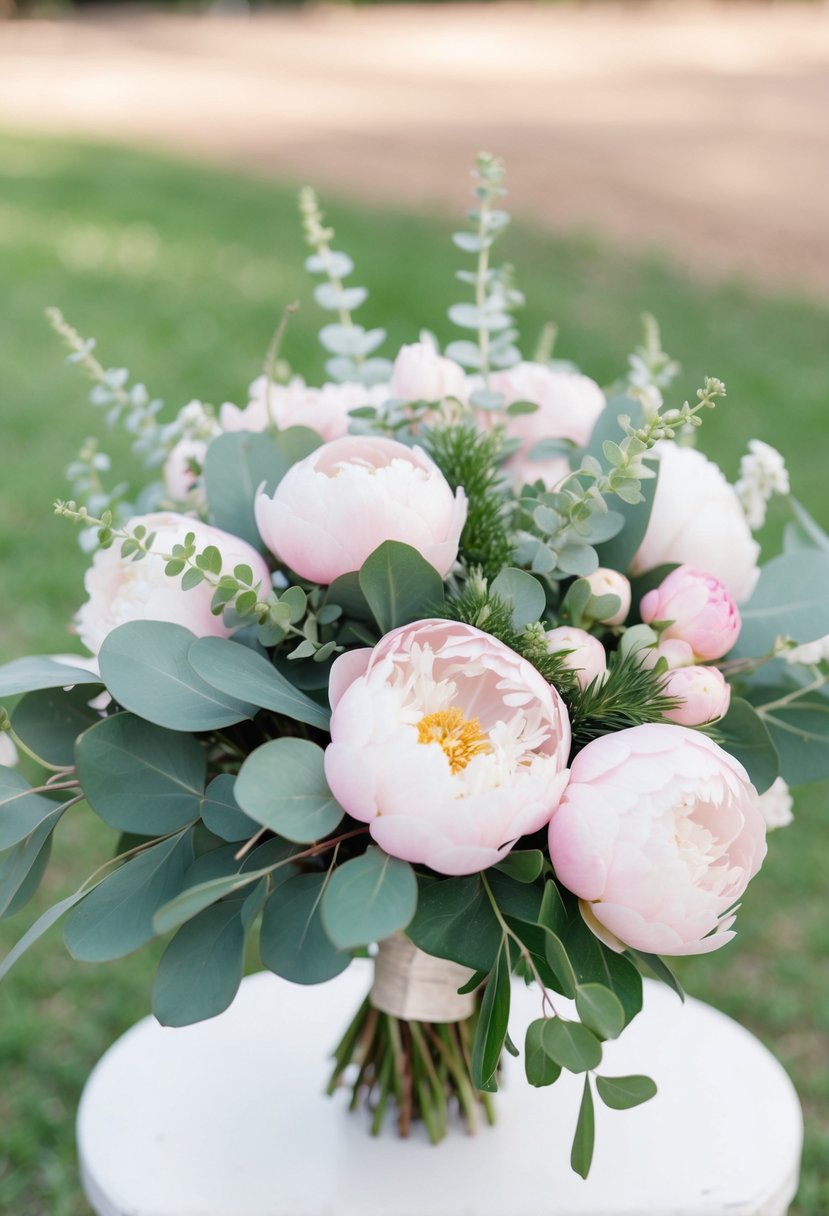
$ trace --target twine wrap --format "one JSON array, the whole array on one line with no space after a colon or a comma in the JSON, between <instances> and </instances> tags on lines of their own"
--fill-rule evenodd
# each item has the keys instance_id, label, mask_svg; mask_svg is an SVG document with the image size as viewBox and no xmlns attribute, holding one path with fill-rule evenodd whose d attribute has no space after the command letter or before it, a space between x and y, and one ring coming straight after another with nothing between
<instances>
[{"instance_id":1,"label":"twine wrap","mask_svg":"<svg viewBox=\"0 0 829 1216\"><path fill-rule=\"evenodd\" d=\"M381 1011L404 1020L447 1023L462 1021L470 1017L475 1009L475 993L459 995L457 991L473 976L473 971L451 961L434 957L420 950L404 935L399 933L379 943L375 963L375 975L371 995L372 1004Z\"/></svg>"}]
</instances>

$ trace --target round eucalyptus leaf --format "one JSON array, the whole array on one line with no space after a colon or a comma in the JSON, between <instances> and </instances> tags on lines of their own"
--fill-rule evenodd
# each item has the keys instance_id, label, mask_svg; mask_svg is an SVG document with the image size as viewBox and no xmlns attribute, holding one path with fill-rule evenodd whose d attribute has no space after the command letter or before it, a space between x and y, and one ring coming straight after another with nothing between
<instances>
[{"instance_id":1,"label":"round eucalyptus leaf","mask_svg":"<svg viewBox=\"0 0 829 1216\"><path fill-rule=\"evenodd\" d=\"M87 684L65 689L61 687L34 691L24 696L14 709L12 721L15 732L24 745L45 764L58 767L71 767L74 762L74 749L76 740L87 728L100 719L100 714L87 703L95 693Z\"/></svg>"},{"instance_id":2,"label":"round eucalyptus leaf","mask_svg":"<svg viewBox=\"0 0 829 1216\"><path fill-rule=\"evenodd\" d=\"M562 1067L574 1073L585 1072L595 1068L601 1062L602 1052L601 1043L590 1030L578 1023L567 1021L559 1017L546 1020L541 1039L544 1050L551 1059Z\"/></svg>"},{"instance_id":3,"label":"round eucalyptus leaf","mask_svg":"<svg viewBox=\"0 0 829 1216\"><path fill-rule=\"evenodd\" d=\"M230 774L220 774L209 783L202 802L201 812L203 821L209 830L226 841L236 842L248 839L255 833L259 825L242 811L234 796L235 777Z\"/></svg>"},{"instance_id":4,"label":"round eucalyptus leaf","mask_svg":"<svg viewBox=\"0 0 829 1216\"><path fill-rule=\"evenodd\" d=\"M369 846L364 853L337 867L333 872L323 894L321 912L325 929L333 944L345 949L358 947L382 940L408 925L416 911L418 888L414 871L409 863L391 857L375 846Z\"/></svg>"},{"instance_id":5,"label":"round eucalyptus leaf","mask_svg":"<svg viewBox=\"0 0 829 1216\"><path fill-rule=\"evenodd\" d=\"M0 766L0 852L24 840L60 806L55 801L33 792L29 783L18 770Z\"/></svg>"},{"instance_id":6,"label":"round eucalyptus leaf","mask_svg":"<svg viewBox=\"0 0 829 1216\"><path fill-rule=\"evenodd\" d=\"M267 827L286 839L296 843L311 843L330 834L342 820L344 812L334 799L325 779L323 761L323 749L310 741L289 737L269 741L252 752L242 765L234 787L235 798L242 810L259 824Z\"/></svg>"},{"instance_id":7,"label":"round eucalyptus leaf","mask_svg":"<svg viewBox=\"0 0 829 1216\"><path fill-rule=\"evenodd\" d=\"M219 903L207 908L181 927L168 945L160 961L154 983L152 1001L153 1011L160 1024L167 1026L184 1026L210 1018L224 1011L232 1003L240 984L243 972L245 933L241 915L243 900L237 899Z\"/></svg>"},{"instance_id":8,"label":"round eucalyptus leaf","mask_svg":"<svg viewBox=\"0 0 829 1216\"><path fill-rule=\"evenodd\" d=\"M192 736L153 725L129 713L118 713L102 720L87 730L78 741L76 752L77 774L88 802L103 820L119 830L145 836L159 836L174 832L199 818L207 768L205 749Z\"/></svg>"},{"instance_id":9,"label":"round eucalyptus leaf","mask_svg":"<svg viewBox=\"0 0 829 1216\"><path fill-rule=\"evenodd\" d=\"M620 1000L613 991L599 983L587 983L578 987L576 991L576 1008L582 1023L601 1039L616 1039L625 1026L625 1011Z\"/></svg>"}]
</instances>

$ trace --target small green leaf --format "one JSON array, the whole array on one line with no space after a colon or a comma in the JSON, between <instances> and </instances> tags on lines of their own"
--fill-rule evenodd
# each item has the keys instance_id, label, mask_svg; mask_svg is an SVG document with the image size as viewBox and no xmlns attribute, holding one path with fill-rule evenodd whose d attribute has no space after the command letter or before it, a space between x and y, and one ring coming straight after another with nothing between
<instances>
[{"instance_id":1,"label":"small green leaf","mask_svg":"<svg viewBox=\"0 0 829 1216\"><path fill-rule=\"evenodd\" d=\"M234 796L241 809L258 823L269 828L289 841L300 843L312 843L330 834L341 822L344 812L334 799L325 778L322 747L309 741L292 737L283 737L268 741L252 752L242 764L234 788Z\"/></svg>"},{"instance_id":2,"label":"small green leaf","mask_svg":"<svg viewBox=\"0 0 829 1216\"><path fill-rule=\"evenodd\" d=\"M642 1075L630 1075L619 1077L596 1076L596 1082L598 1094L605 1105L613 1109L620 1110L630 1109L647 1101L657 1093L657 1086L650 1077Z\"/></svg>"},{"instance_id":3,"label":"small green leaf","mask_svg":"<svg viewBox=\"0 0 829 1216\"><path fill-rule=\"evenodd\" d=\"M496 1088L495 1077L507 1033L511 990L509 953L506 941L502 940L490 978L484 990L473 1042L471 1075L473 1085L480 1090L492 1090Z\"/></svg>"},{"instance_id":4,"label":"small green leaf","mask_svg":"<svg viewBox=\"0 0 829 1216\"><path fill-rule=\"evenodd\" d=\"M202 800L201 813L205 826L216 835L229 842L238 842L250 838L260 826L240 809L233 793L235 779L230 773L223 773L214 778L209 784Z\"/></svg>"},{"instance_id":5,"label":"small green leaf","mask_svg":"<svg viewBox=\"0 0 829 1216\"><path fill-rule=\"evenodd\" d=\"M161 1024L167 1026L184 1026L215 1016L227 1009L236 995L243 973L245 934L241 916L242 898L215 904L207 908L181 927L168 945L161 958L154 982L152 1001L154 1014Z\"/></svg>"},{"instance_id":6,"label":"small green leaf","mask_svg":"<svg viewBox=\"0 0 829 1216\"><path fill-rule=\"evenodd\" d=\"M521 883L532 883L538 878L542 871L544 863L544 857L541 850L515 850L505 856L502 861L496 864L495 868Z\"/></svg>"},{"instance_id":7,"label":"small green leaf","mask_svg":"<svg viewBox=\"0 0 829 1216\"><path fill-rule=\"evenodd\" d=\"M595 1137L594 1108L589 1076L585 1076L583 1094L571 1151L570 1163L572 1169L584 1179L588 1176L593 1156Z\"/></svg>"},{"instance_id":8,"label":"small green leaf","mask_svg":"<svg viewBox=\"0 0 829 1216\"><path fill-rule=\"evenodd\" d=\"M597 983L589 983L576 988L576 1008L582 1023L595 1033L600 1039L616 1039L625 1026L625 1011L619 999L609 988Z\"/></svg>"},{"instance_id":9,"label":"small green leaf","mask_svg":"<svg viewBox=\"0 0 829 1216\"><path fill-rule=\"evenodd\" d=\"M518 568L505 567L492 582L490 591L509 606L512 611L512 627L518 630L536 622L542 617L546 608L546 597L544 589L538 579Z\"/></svg>"},{"instance_id":10,"label":"small green leaf","mask_svg":"<svg viewBox=\"0 0 829 1216\"><path fill-rule=\"evenodd\" d=\"M592 1032L583 1025L556 1017L547 1020L542 1037L543 1047L552 1060L573 1073L591 1071L600 1063L602 1055L602 1047L600 1042Z\"/></svg>"},{"instance_id":11,"label":"small green leaf","mask_svg":"<svg viewBox=\"0 0 829 1216\"><path fill-rule=\"evenodd\" d=\"M552 1060L543 1048L543 1030L547 1019L541 1018L530 1023L527 1029L525 1041L525 1071L528 1083L536 1087L543 1087L554 1083L559 1078L562 1068Z\"/></svg>"},{"instance_id":12,"label":"small green leaf","mask_svg":"<svg viewBox=\"0 0 829 1216\"><path fill-rule=\"evenodd\" d=\"M321 910L323 924L330 940L341 949L349 949L379 941L406 927L415 913L418 892L416 875L409 863L389 856L377 847L369 846L364 853L335 868L323 894Z\"/></svg>"}]
</instances>

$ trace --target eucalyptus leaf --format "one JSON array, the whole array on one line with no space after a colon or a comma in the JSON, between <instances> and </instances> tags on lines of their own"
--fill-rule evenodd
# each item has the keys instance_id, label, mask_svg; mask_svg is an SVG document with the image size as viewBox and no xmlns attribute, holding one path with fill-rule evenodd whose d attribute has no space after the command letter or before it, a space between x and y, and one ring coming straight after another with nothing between
<instances>
[{"instance_id":1,"label":"eucalyptus leaf","mask_svg":"<svg viewBox=\"0 0 829 1216\"><path fill-rule=\"evenodd\" d=\"M83 684L101 685L101 678L95 673L80 667L75 667L53 656L29 656L14 660L0 667L0 699L43 689L66 687Z\"/></svg>"},{"instance_id":2,"label":"eucalyptus leaf","mask_svg":"<svg viewBox=\"0 0 829 1216\"><path fill-rule=\"evenodd\" d=\"M595 1137L594 1108L589 1075L584 1078L583 1093L572 1146L570 1160L571 1168L585 1180L588 1176L593 1156Z\"/></svg>"},{"instance_id":3,"label":"eucalyptus leaf","mask_svg":"<svg viewBox=\"0 0 829 1216\"><path fill-rule=\"evenodd\" d=\"M549 1086L557 1081L562 1071L561 1067L552 1060L543 1048L543 1031L547 1019L541 1018L530 1023L527 1029L525 1040L525 1072L528 1083L536 1087Z\"/></svg>"},{"instance_id":4,"label":"eucalyptus leaf","mask_svg":"<svg viewBox=\"0 0 829 1216\"><path fill-rule=\"evenodd\" d=\"M327 876L319 872L296 875L283 883L269 896L264 909L260 933L260 953L263 964L277 975L292 982L303 984L322 983L341 973L351 963L351 954L338 949L326 934L320 913L320 907Z\"/></svg>"},{"instance_id":5,"label":"eucalyptus leaf","mask_svg":"<svg viewBox=\"0 0 829 1216\"><path fill-rule=\"evenodd\" d=\"M596 1084L598 1093L604 1104L612 1109L621 1110L629 1109L641 1104L655 1096L657 1092L657 1086L650 1077L642 1075L630 1075L628 1076L614 1077L596 1076Z\"/></svg>"},{"instance_id":6,"label":"eucalyptus leaf","mask_svg":"<svg viewBox=\"0 0 829 1216\"><path fill-rule=\"evenodd\" d=\"M597 1067L602 1058L602 1047L598 1038L586 1026L558 1017L546 1020L542 1036L542 1044L545 1051L552 1060L563 1068L575 1073L586 1072Z\"/></svg>"},{"instance_id":7,"label":"eucalyptus leaf","mask_svg":"<svg viewBox=\"0 0 829 1216\"><path fill-rule=\"evenodd\" d=\"M335 868L323 894L321 912L324 927L330 940L340 949L349 949L379 941L406 927L415 913L418 894L417 879L410 863L389 856L376 846L369 846L364 853Z\"/></svg>"},{"instance_id":8,"label":"eucalyptus leaf","mask_svg":"<svg viewBox=\"0 0 829 1216\"><path fill-rule=\"evenodd\" d=\"M237 842L248 839L255 834L259 825L242 811L235 799L234 792L235 777L227 772L215 777L208 786L204 795L201 808L202 819L209 830L226 841Z\"/></svg>"},{"instance_id":9,"label":"eucalyptus leaf","mask_svg":"<svg viewBox=\"0 0 829 1216\"><path fill-rule=\"evenodd\" d=\"M199 819L207 767L206 751L192 735L163 729L129 713L118 713L101 720L87 730L78 740L76 754L78 778L91 807L103 820L119 830L143 836L159 836L174 832Z\"/></svg>"},{"instance_id":10,"label":"eucalyptus leaf","mask_svg":"<svg viewBox=\"0 0 829 1216\"><path fill-rule=\"evenodd\" d=\"M188 659L194 671L210 686L231 697L242 698L254 705L321 729L327 729L330 719L330 712L302 692L277 670L267 658L232 640L216 637L203 637L194 641L188 652Z\"/></svg>"},{"instance_id":11,"label":"eucalyptus leaf","mask_svg":"<svg viewBox=\"0 0 829 1216\"><path fill-rule=\"evenodd\" d=\"M344 812L334 799L325 778L322 748L309 741L292 737L282 737L267 742L252 752L242 764L234 788L234 795L241 809L258 823L269 828L289 841L300 843L311 843L329 835L342 820Z\"/></svg>"},{"instance_id":12,"label":"eucalyptus leaf","mask_svg":"<svg viewBox=\"0 0 829 1216\"><path fill-rule=\"evenodd\" d=\"M716 730L722 741L723 747L746 768L749 776L759 793L763 793L769 788L780 773L780 760L767 726L752 705L742 698L732 697L728 711L724 718L716 724ZM827 712L827 744L829 744L829 712Z\"/></svg>"},{"instance_id":13,"label":"eucalyptus leaf","mask_svg":"<svg viewBox=\"0 0 829 1216\"><path fill-rule=\"evenodd\" d=\"M0 852L24 840L45 820L61 806L55 800L33 792L30 784L19 771L0 766Z\"/></svg>"},{"instance_id":14,"label":"eucalyptus leaf","mask_svg":"<svg viewBox=\"0 0 829 1216\"><path fill-rule=\"evenodd\" d=\"M168 945L160 961L154 983L152 999L153 1012L160 1023L166 1026L184 1026L215 1016L229 1007L238 990L243 974L245 935L241 914L243 900L238 899L216 904L207 908L181 927Z\"/></svg>"},{"instance_id":15,"label":"eucalyptus leaf","mask_svg":"<svg viewBox=\"0 0 829 1216\"><path fill-rule=\"evenodd\" d=\"M82 889L65 898L45 911L19 940L0 963L0 982L23 954L54 924L70 909L88 894L88 889Z\"/></svg>"},{"instance_id":16,"label":"eucalyptus leaf","mask_svg":"<svg viewBox=\"0 0 829 1216\"><path fill-rule=\"evenodd\" d=\"M53 804L54 809L42 819L31 833L8 851L0 860L0 918L14 914L33 893L34 887L28 882L32 874L41 876L47 859L51 835L64 812L64 806Z\"/></svg>"},{"instance_id":17,"label":"eucalyptus leaf","mask_svg":"<svg viewBox=\"0 0 829 1216\"><path fill-rule=\"evenodd\" d=\"M439 614L444 601L443 581L435 569L411 546L395 541L385 541L366 559L359 573L359 584L382 634L411 622Z\"/></svg>"},{"instance_id":18,"label":"eucalyptus leaf","mask_svg":"<svg viewBox=\"0 0 829 1216\"><path fill-rule=\"evenodd\" d=\"M601 943L584 922L577 909L568 925L564 935L564 942L573 965L579 984L598 983L611 990L620 1001L625 1012L626 1024L642 1010L643 992L641 976L631 961Z\"/></svg>"},{"instance_id":19,"label":"eucalyptus leaf","mask_svg":"<svg viewBox=\"0 0 829 1216\"><path fill-rule=\"evenodd\" d=\"M190 664L188 655L196 636L181 625L157 621L131 621L116 628L105 639L98 658L107 687L116 701L126 709L156 725L183 732L204 731L221 728L254 716L257 706L219 691L200 677Z\"/></svg>"},{"instance_id":20,"label":"eucalyptus leaf","mask_svg":"<svg viewBox=\"0 0 829 1216\"><path fill-rule=\"evenodd\" d=\"M193 858L192 832L186 831L151 846L145 851L130 859L96 886L70 914L65 926L65 943L71 955L81 961L106 961L124 956L139 948L156 934L152 919L156 910L181 891L185 873Z\"/></svg>"},{"instance_id":21,"label":"eucalyptus leaf","mask_svg":"<svg viewBox=\"0 0 829 1216\"><path fill-rule=\"evenodd\" d=\"M91 725L100 719L100 714L88 704L93 692L88 685L79 685L68 689L58 688L38 690L25 695L17 704L12 715L12 723L16 734L23 745L46 765L57 767L71 767L74 762L74 748L77 737Z\"/></svg>"},{"instance_id":22,"label":"eucalyptus leaf","mask_svg":"<svg viewBox=\"0 0 829 1216\"><path fill-rule=\"evenodd\" d=\"M619 999L612 990L598 983L587 983L578 987L576 991L576 1008L582 1023L598 1037L602 1039L616 1039L624 1028L626 1020L625 1011Z\"/></svg>"},{"instance_id":23,"label":"eucalyptus leaf","mask_svg":"<svg viewBox=\"0 0 829 1216\"><path fill-rule=\"evenodd\" d=\"M538 621L542 616L546 608L546 596L543 586L535 577L520 569L505 566L493 581L490 588L491 592L505 602L512 610L512 625L514 629L519 630Z\"/></svg>"},{"instance_id":24,"label":"eucalyptus leaf","mask_svg":"<svg viewBox=\"0 0 829 1216\"><path fill-rule=\"evenodd\" d=\"M742 627L738 641L732 653L741 656L760 657L772 651L778 636L790 637L801 645L829 635L829 553L815 550L785 553L773 559L761 568L759 580L748 602L741 605Z\"/></svg>"},{"instance_id":25,"label":"eucalyptus leaf","mask_svg":"<svg viewBox=\"0 0 829 1216\"><path fill-rule=\"evenodd\" d=\"M573 966L561 940L555 933L544 925L523 920L507 915L506 920L508 925L531 954L534 965L546 987L550 988L571 999L576 996L576 982Z\"/></svg>"}]
</instances>

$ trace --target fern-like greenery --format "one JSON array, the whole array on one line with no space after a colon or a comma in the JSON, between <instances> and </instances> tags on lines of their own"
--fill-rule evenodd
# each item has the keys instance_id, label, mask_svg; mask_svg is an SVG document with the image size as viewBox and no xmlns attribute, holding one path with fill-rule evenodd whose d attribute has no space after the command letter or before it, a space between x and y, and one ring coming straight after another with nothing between
<instances>
[{"instance_id":1,"label":"fern-like greenery","mask_svg":"<svg viewBox=\"0 0 829 1216\"><path fill-rule=\"evenodd\" d=\"M665 672L642 666L640 654L617 651L609 655L607 676L603 682L594 681L568 703L573 735L573 755L595 738L639 725L664 721L664 714L680 705L678 699L664 692Z\"/></svg>"},{"instance_id":2,"label":"fern-like greenery","mask_svg":"<svg viewBox=\"0 0 829 1216\"><path fill-rule=\"evenodd\" d=\"M504 436L500 427L486 433L479 433L470 422L436 427L429 430L424 437L424 444L454 491L462 486L468 498L468 517L461 537L459 558L467 568L480 567L486 578L493 578L511 561L513 546L509 533L510 511L508 484L498 466L503 456Z\"/></svg>"}]
</instances>

